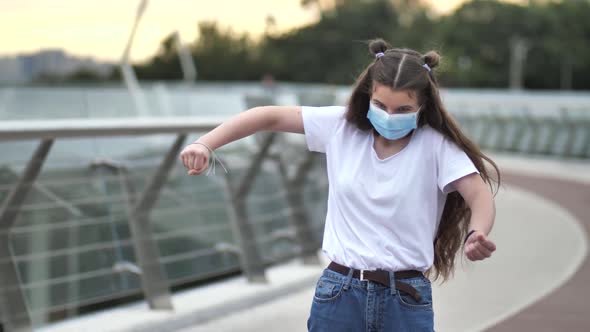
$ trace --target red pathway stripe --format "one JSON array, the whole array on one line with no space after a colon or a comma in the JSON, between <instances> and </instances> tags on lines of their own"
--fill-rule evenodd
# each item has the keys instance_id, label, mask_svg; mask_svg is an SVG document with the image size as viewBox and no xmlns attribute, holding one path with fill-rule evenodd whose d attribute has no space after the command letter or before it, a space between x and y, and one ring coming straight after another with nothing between
<instances>
[{"instance_id":1,"label":"red pathway stripe","mask_svg":"<svg viewBox=\"0 0 590 332\"><path fill-rule=\"evenodd\" d=\"M576 273L563 285L523 310L486 330L490 332L517 332L524 331L547 332L586 332L590 331L590 258L587 256ZM561 206L578 219L586 233L586 239L590 233L590 185L569 180L527 175L510 171L502 172L503 180L509 186L516 186L553 201ZM530 227L536 227L532 223Z\"/></svg>"}]
</instances>

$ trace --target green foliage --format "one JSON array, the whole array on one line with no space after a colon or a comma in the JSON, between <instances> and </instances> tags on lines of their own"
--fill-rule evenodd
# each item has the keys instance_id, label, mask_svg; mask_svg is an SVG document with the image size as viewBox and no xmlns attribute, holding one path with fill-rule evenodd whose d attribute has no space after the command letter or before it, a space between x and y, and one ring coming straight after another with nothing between
<instances>
[{"instance_id":1,"label":"green foliage","mask_svg":"<svg viewBox=\"0 0 590 332\"><path fill-rule=\"evenodd\" d=\"M537 24L537 34L530 52L530 64L527 68L527 85L533 88L557 88L564 75L567 75L566 71L570 71L572 78L571 85L577 89L590 89L590 66L587 60L590 56L590 46L588 42L590 38L590 1L584 0L568 0L560 2L551 2L545 5L539 5L532 8Z\"/></svg>"},{"instance_id":2,"label":"green foliage","mask_svg":"<svg viewBox=\"0 0 590 332\"><path fill-rule=\"evenodd\" d=\"M198 24L199 38L192 43L191 49L198 71L200 80L257 80L270 73L278 80L283 81L352 84L355 78L372 59L368 54L366 40L378 37L388 40L396 47L408 47L424 52L436 48L444 57L439 73L445 86L506 88L509 84L511 45L515 39L523 40L528 47L524 73L525 88L544 89L557 89L563 86L578 89L590 89L590 67L585 60L590 57L590 0L549 1L530 1L527 6L493 0L471 0L446 16L436 16L424 2L413 0L337 0L332 2L317 0L302 0L302 6L319 12L319 22L280 34L267 32L259 40L221 28L216 22L206 22ZM162 41L160 50L149 62L136 67L140 79L157 80L174 80L183 78L172 34Z\"/></svg>"},{"instance_id":3,"label":"green foliage","mask_svg":"<svg viewBox=\"0 0 590 332\"><path fill-rule=\"evenodd\" d=\"M530 28L527 8L521 6L493 1L475 0L457 9L452 15L442 18L439 25L439 40L446 46L442 51L447 58L449 68L445 83L452 85L471 86L502 87L507 86L509 75L510 51L510 41L512 37L518 36L527 39L535 34Z\"/></svg>"},{"instance_id":4,"label":"green foliage","mask_svg":"<svg viewBox=\"0 0 590 332\"><path fill-rule=\"evenodd\" d=\"M175 44L175 38L173 32L163 40L157 53L147 64L136 66L134 66L137 74L140 79L153 80L178 80L182 79L182 73L180 65L180 61L177 55Z\"/></svg>"},{"instance_id":5,"label":"green foliage","mask_svg":"<svg viewBox=\"0 0 590 332\"><path fill-rule=\"evenodd\" d=\"M195 42L192 51L201 79L210 80L227 80L227 77L232 77L233 80L255 80L260 78L258 69L259 63L257 52L257 45L249 38L247 34L238 35L234 35L231 30L221 30L215 22L206 22L199 24L199 38Z\"/></svg>"},{"instance_id":6,"label":"green foliage","mask_svg":"<svg viewBox=\"0 0 590 332\"><path fill-rule=\"evenodd\" d=\"M351 83L356 75L366 64L368 59L366 40L378 37L391 37L397 25L397 14L391 5L385 1L349 1L340 1L340 5L325 13L317 24L302 28L277 37L269 37L261 44L263 62L267 65L266 69L280 80L304 82L344 83Z\"/></svg>"}]
</instances>

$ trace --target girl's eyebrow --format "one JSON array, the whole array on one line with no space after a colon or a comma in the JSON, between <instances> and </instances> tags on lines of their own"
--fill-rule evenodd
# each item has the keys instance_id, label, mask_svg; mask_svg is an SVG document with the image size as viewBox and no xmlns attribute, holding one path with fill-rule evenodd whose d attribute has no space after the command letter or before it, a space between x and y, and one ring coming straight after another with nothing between
<instances>
[{"instance_id":1,"label":"girl's eyebrow","mask_svg":"<svg viewBox=\"0 0 590 332\"><path fill-rule=\"evenodd\" d=\"M415 108L411 105L404 105L397 107L398 111L399 109L408 108ZM377 99L373 98L375 99L373 100L381 105L385 106L382 102Z\"/></svg>"},{"instance_id":2,"label":"girl's eyebrow","mask_svg":"<svg viewBox=\"0 0 590 332\"><path fill-rule=\"evenodd\" d=\"M374 99L374 101L382 105L384 105L382 102L377 99Z\"/></svg>"}]
</instances>

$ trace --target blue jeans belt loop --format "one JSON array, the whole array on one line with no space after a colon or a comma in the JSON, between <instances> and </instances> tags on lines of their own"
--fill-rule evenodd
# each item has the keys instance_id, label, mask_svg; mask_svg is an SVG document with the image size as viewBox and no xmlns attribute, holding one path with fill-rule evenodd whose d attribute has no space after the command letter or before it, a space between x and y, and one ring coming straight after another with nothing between
<instances>
[{"instance_id":1,"label":"blue jeans belt loop","mask_svg":"<svg viewBox=\"0 0 590 332\"><path fill-rule=\"evenodd\" d=\"M395 284L395 272L391 271L389 272L390 274L389 278L390 282L390 286L392 284ZM390 287L390 293L393 297L394 296L396 292L396 288L394 287Z\"/></svg>"},{"instance_id":2,"label":"blue jeans belt loop","mask_svg":"<svg viewBox=\"0 0 590 332\"><path fill-rule=\"evenodd\" d=\"M347 289L352 277L360 280L367 280L379 283L386 286L390 287L390 272L383 270L362 270L352 269L334 262L330 262L328 269L347 276L347 279L343 289ZM410 278L411 277L423 276L422 272L415 270L408 270L406 271L397 271L394 273L395 277L394 284L395 282L394 288L402 291L412 296L417 302L421 302L421 297L418 291L410 284L402 282L396 279Z\"/></svg>"},{"instance_id":3,"label":"blue jeans belt loop","mask_svg":"<svg viewBox=\"0 0 590 332\"><path fill-rule=\"evenodd\" d=\"M346 273L347 277L346 281L345 281L343 289L347 291L351 283L353 276L353 272L355 272L351 270Z\"/></svg>"}]
</instances>

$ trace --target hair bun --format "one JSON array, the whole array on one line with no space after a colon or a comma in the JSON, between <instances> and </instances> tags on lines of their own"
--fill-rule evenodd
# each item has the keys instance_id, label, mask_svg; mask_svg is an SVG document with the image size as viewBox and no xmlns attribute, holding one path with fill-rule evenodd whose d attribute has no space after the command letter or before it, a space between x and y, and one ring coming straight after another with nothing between
<instances>
[{"instance_id":1,"label":"hair bun","mask_svg":"<svg viewBox=\"0 0 590 332\"><path fill-rule=\"evenodd\" d=\"M373 56L379 53L384 53L390 48L391 48L389 44L385 41L382 39L375 39L370 41L369 46L369 50Z\"/></svg>"},{"instance_id":2,"label":"hair bun","mask_svg":"<svg viewBox=\"0 0 590 332\"><path fill-rule=\"evenodd\" d=\"M441 57L439 53L435 51L430 51L426 53L423 58L424 62L431 68L435 68L439 64L440 58Z\"/></svg>"}]
</instances>

